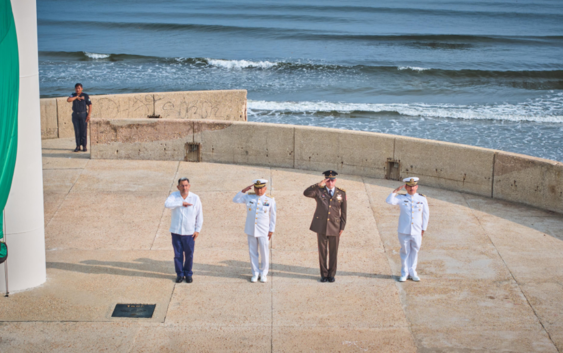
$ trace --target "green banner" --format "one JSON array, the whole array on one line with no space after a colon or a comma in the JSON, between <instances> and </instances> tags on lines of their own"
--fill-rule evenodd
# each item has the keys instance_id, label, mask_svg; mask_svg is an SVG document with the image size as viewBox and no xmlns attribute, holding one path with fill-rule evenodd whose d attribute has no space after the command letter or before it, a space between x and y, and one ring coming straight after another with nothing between
<instances>
[{"instance_id":1,"label":"green banner","mask_svg":"<svg viewBox=\"0 0 563 353\"><path fill-rule=\"evenodd\" d=\"M7 201L11 186L16 162L17 142L18 104L19 96L19 60L16 29L10 0L0 0L0 210L4 210ZM3 231L4 227L3 223L4 219L3 214L0 218L0 240L4 237ZM6 256L6 249L4 244L0 245L0 259Z\"/></svg>"}]
</instances>

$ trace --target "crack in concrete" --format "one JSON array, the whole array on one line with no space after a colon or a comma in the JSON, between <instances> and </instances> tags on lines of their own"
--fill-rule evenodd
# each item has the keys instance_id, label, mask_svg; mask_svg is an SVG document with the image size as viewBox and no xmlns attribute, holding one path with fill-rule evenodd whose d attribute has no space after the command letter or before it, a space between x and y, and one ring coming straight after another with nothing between
<instances>
[{"instance_id":1,"label":"crack in concrete","mask_svg":"<svg viewBox=\"0 0 563 353\"><path fill-rule=\"evenodd\" d=\"M80 173L74 182L71 187L65 195L63 199L59 204L56 211L53 214L47 223L44 228L46 229L52 221L57 215L64 202L65 202L68 196L71 192L75 185L77 183L84 171L87 167L91 160L92 159L88 159L85 166L82 168L71 168L74 169L81 169Z\"/></svg>"},{"instance_id":2,"label":"crack in concrete","mask_svg":"<svg viewBox=\"0 0 563 353\"><path fill-rule=\"evenodd\" d=\"M561 350L557 346L553 340L549 332L540 318L539 315L531 303L528 297L525 293L516 279L513 273L498 249L494 242L485 228L482 224L480 219L474 212L474 208L472 208L467 200L465 193L460 193L464 200L467 206L471 211L472 216L475 218L480 227L487 236L491 244L494 248L499 257L512 278L512 279L518 288L521 294L526 300L527 303L536 317L542 328L553 345L557 351L557 352L561 353Z\"/></svg>"},{"instance_id":3,"label":"crack in concrete","mask_svg":"<svg viewBox=\"0 0 563 353\"><path fill-rule=\"evenodd\" d=\"M398 282L395 282L399 295L399 300L401 304L405 318L405 321L408 322L408 329L414 344L417 348L417 350L421 350L415 336L412 330L412 324L408 318L406 311L406 293ZM376 215L374 211L374 205L371 194L369 192L364 177L361 177L365 192L368 197L369 202L371 209L373 218L377 228L379 234L379 228ZM385 255L388 261L389 268L392 273L392 265L390 257L388 254L388 251L380 235L381 244L384 250Z\"/></svg>"},{"instance_id":4,"label":"crack in concrete","mask_svg":"<svg viewBox=\"0 0 563 353\"><path fill-rule=\"evenodd\" d=\"M274 294L273 287L274 275L272 275L271 278L270 286L271 298L271 334L270 338L271 342L270 347L270 352L274 352L273 341L274 319L274 307L273 303L274 299ZM273 236L270 242L270 266L272 270L273 268L274 261L273 258L273 250L272 252L274 238L273 240ZM272 168L270 167L269 169L270 171L271 191L270 191L273 196L273 181L274 177L272 172Z\"/></svg>"}]
</instances>

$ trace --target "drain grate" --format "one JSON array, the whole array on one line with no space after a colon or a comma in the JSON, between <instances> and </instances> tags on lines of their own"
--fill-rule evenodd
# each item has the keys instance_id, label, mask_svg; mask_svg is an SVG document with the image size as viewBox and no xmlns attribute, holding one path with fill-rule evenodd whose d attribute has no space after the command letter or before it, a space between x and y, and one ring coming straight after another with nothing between
<instances>
[{"instance_id":1,"label":"drain grate","mask_svg":"<svg viewBox=\"0 0 563 353\"><path fill-rule=\"evenodd\" d=\"M115 308L113 312L112 317L138 318L152 318L156 305L157 304L116 304Z\"/></svg>"}]
</instances>

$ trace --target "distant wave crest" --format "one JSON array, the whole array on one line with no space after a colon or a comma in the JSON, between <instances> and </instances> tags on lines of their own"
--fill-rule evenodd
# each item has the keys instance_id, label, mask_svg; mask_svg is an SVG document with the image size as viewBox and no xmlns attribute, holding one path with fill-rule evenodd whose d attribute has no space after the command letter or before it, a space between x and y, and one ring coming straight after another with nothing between
<instances>
[{"instance_id":1,"label":"distant wave crest","mask_svg":"<svg viewBox=\"0 0 563 353\"><path fill-rule=\"evenodd\" d=\"M143 30L150 32L181 32L216 33L242 33L258 37L299 39L303 40L379 42L394 43L400 45L422 44L437 49L465 49L474 45L497 43L511 44L526 43L530 45L560 45L563 40L563 36L520 36L453 34L399 34L395 35L377 34L345 34L324 33L309 29L268 26L262 27L253 26L251 22L248 26L241 26L191 23L182 21L174 22L144 22L77 20L73 21L54 19L39 19L38 24L43 25L85 26L105 29L110 28ZM559 18L559 14L541 14L538 18L554 17ZM514 14L510 16L522 16L529 19L532 13ZM422 11L416 8L416 12ZM380 12L381 8L375 11Z\"/></svg>"},{"instance_id":2,"label":"distant wave crest","mask_svg":"<svg viewBox=\"0 0 563 353\"><path fill-rule=\"evenodd\" d=\"M274 114L281 115L285 114L294 115L321 114L326 116L328 112L337 116L366 113L370 115L398 115L414 117L491 120L526 121L553 123L563 123L563 115L557 115L554 111L559 112L563 111L563 93L548 98L532 100L517 104L475 105L431 104L416 103L406 104L388 104L313 102L290 102L258 101L248 100L249 114L261 115L268 114Z\"/></svg>"},{"instance_id":3,"label":"distant wave crest","mask_svg":"<svg viewBox=\"0 0 563 353\"><path fill-rule=\"evenodd\" d=\"M402 66L398 67L398 70L411 70L421 72L421 71L430 70L429 68L416 67L406 66Z\"/></svg>"},{"instance_id":4,"label":"distant wave crest","mask_svg":"<svg viewBox=\"0 0 563 353\"><path fill-rule=\"evenodd\" d=\"M563 71L557 67L534 70L487 70L465 69L431 68L407 64L394 66L361 64L355 65L349 65L335 64L323 61L297 60L288 61L231 59L217 58L178 57L174 58L126 54L80 52L40 52L40 59L42 63L61 62L66 66L73 61L82 61L91 62L95 65L107 62L119 62L136 67L144 65L159 65L176 69L174 65L183 65L187 70L194 68L201 70L228 70L233 71L256 70L273 70L280 74L293 75L298 75L302 73L313 74L311 73L351 76L355 75L360 76L365 75L384 80L391 74L393 80L402 77L406 80L410 80L413 76L428 81L443 80L450 81L454 80L459 84L463 81L464 85L471 86L476 84L481 86L485 82L532 90L563 90Z\"/></svg>"},{"instance_id":5,"label":"distant wave crest","mask_svg":"<svg viewBox=\"0 0 563 353\"><path fill-rule=\"evenodd\" d=\"M261 61L255 62L257 61L237 60L230 60L210 59L206 59L209 65L229 69L237 69L254 68L269 69L279 64L276 62L265 61Z\"/></svg>"},{"instance_id":6,"label":"distant wave crest","mask_svg":"<svg viewBox=\"0 0 563 353\"><path fill-rule=\"evenodd\" d=\"M103 54L95 53L83 52L85 53L83 54L92 59L106 59L110 57L110 54Z\"/></svg>"}]
</instances>

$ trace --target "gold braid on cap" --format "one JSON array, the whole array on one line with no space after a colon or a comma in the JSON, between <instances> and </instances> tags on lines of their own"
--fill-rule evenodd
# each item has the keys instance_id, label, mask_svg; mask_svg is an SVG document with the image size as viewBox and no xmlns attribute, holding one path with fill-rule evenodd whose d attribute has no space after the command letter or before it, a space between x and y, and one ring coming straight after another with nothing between
<instances>
[{"instance_id":1,"label":"gold braid on cap","mask_svg":"<svg viewBox=\"0 0 563 353\"><path fill-rule=\"evenodd\" d=\"M413 178L409 178L411 179L407 182L406 181L406 185L410 186L414 186L417 185L417 180L416 182Z\"/></svg>"},{"instance_id":2,"label":"gold braid on cap","mask_svg":"<svg viewBox=\"0 0 563 353\"><path fill-rule=\"evenodd\" d=\"M266 186L266 184L264 183L262 183L258 181L255 184L254 182L254 187L261 188Z\"/></svg>"}]
</instances>

